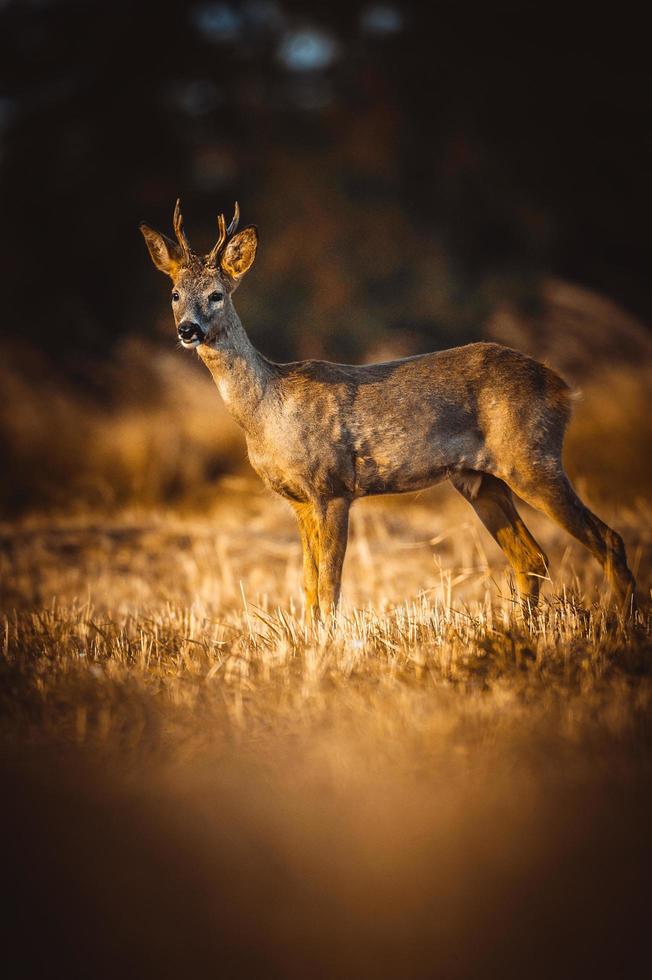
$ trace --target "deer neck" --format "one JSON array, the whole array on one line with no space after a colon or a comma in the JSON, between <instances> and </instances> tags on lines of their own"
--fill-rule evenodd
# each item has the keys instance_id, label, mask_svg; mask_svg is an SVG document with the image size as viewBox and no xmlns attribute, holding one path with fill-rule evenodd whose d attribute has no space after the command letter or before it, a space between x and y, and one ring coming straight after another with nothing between
<instances>
[{"instance_id":1,"label":"deer neck","mask_svg":"<svg viewBox=\"0 0 652 980\"><path fill-rule=\"evenodd\" d=\"M274 373L272 364L258 352L250 341L235 310L231 308L225 320L224 327L219 337L198 347L198 353L208 368L219 390L227 409L236 422L248 433L255 431L260 423L260 409L268 385Z\"/></svg>"}]
</instances>

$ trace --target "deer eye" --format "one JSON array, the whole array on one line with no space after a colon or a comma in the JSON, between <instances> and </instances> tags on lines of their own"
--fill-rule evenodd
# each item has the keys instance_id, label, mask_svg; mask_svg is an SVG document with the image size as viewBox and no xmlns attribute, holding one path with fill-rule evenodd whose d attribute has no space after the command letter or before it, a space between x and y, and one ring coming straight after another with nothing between
<instances>
[{"instance_id":1,"label":"deer eye","mask_svg":"<svg viewBox=\"0 0 652 980\"><path fill-rule=\"evenodd\" d=\"M215 291L209 295L209 302L220 302L223 298L223 293L219 291Z\"/></svg>"},{"instance_id":2,"label":"deer eye","mask_svg":"<svg viewBox=\"0 0 652 980\"><path fill-rule=\"evenodd\" d=\"M174 302L178 302L180 297L178 291L177 292L176 290L172 292L172 301Z\"/></svg>"}]
</instances>

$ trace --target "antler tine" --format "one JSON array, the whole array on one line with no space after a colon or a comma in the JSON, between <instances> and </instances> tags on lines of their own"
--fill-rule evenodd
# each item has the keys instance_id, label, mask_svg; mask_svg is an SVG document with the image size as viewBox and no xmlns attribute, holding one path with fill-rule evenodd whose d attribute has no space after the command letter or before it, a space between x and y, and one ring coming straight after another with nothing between
<instances>
[{"instance_id":1,"label":"antler tine","mask_svg":"<svg viewBox=\"0 0 652 980\"><path fill-rule=\"evenodd\" d=\"M218 221L219 237L214 250L216 254L219 252L226 242L227 238L227 234L225 218L223 213L218 214Z\"/></svg>"},{"instance_id":2,"label":"antler tine","mask_svg":"<svg viewBox=\"0 0 652 980\"><path fill-rule=\"evenodd\" d=\"M180 199L177 199L174 211L173 221L173 225L176 236L186 258L190 258L191 250L183 228L183 220L180 208Z\"/></svg>"},{"instance_id":3,"label":"antler tine","mask_svg":"<svg viewBox=\"0 0 652 980\"><path fill-rule=\"evenodd\" d=\"M224 215L220 212L217 219L219 233L218 240L209 254L208 259L209 263L215 263L219 254L227 239L227 233Z\"/></svg>"},{"instance_id":4,"label":"antler tine","mask_svg":"<svg viewBox=\"0 0 652 980\"><path fill-rule=\"evenodd\" d=\"M227 228L223 212L219 214L217 219L219 232L218 240L208 256L209 263L216 263L220 252L223 248L229 239L235 232L238 226L240 215L239 203L236 200L233 219Z\"/></svg>"},{"instance_id":5,"label":"antler tine","mask_svg":"<svg viewBox=\"0 0 652 980\"><path fill-rule=\"evenodd\" d=\"M231 237L237 229L239 223L240 215L240 211L238 202L236 200L234 210L234 215L232 220L226 232L227 238Z\"/></svg>"}]
</instances>

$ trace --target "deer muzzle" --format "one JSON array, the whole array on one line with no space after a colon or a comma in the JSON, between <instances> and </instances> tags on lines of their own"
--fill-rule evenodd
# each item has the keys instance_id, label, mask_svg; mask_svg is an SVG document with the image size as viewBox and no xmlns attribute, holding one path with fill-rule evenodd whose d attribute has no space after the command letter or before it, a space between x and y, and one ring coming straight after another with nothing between
<instances>
[{"instance_id":1,"label":"deer muzzle","mask_svg":"<svg viewBox=\"0 0 652 980\"><path fill-rule=\"evenodd\" d=\"M203 341L204 337L204 333L201 327L196 322L185 320L178 325L178 336L183 346L188 347L195 347Z\"/></svg>"}]
</instances>

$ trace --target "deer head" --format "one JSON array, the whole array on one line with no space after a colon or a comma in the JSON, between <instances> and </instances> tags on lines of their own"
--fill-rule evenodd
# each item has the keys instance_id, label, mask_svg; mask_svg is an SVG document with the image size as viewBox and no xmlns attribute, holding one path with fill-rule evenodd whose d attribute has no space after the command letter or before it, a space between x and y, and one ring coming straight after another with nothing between
<instances>
[{"instance_id":1,"label":"deer head","mask_svg":"<svg viewBox=\"0 0 652 980\"><path fill-rule=\"evenodd\" d=\"M238 233L239 207L236 201L234 216L227 228L223 213L218 215L218 240L207 255L199 256L192 251L184 230L179 199L174 211L173 224L177 243L143 223L140 227L154 265L172 279L172 307L179 339L184 347L191 348L217 340L224 331L229 319L232 294L254 261L258 242L256 226L247 226Z\"/></svg>"}]
</instances>

